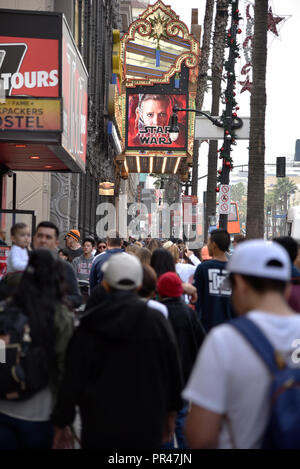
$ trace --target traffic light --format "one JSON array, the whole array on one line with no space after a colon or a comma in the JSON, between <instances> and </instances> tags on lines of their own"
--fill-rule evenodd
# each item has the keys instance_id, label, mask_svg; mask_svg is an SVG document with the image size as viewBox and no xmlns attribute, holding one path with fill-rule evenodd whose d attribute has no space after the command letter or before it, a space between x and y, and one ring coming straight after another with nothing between
<instances>
[{"instance_id":1,"label":"traffic light","mask_svg":"<svg viewBox=\"0 0 300 469\"><path fill-rule=\"evenodd\" d=\"M286 177L286 158L284 157L277 157L276 160L276 177Z\"/></svg>"},{"instance_id":2,"label":"traffic light","mask_svg":"<svg viewBox=\"0 0 300 469\"><path fill-rule=\"evenodd\" d=\"M270 215L271 215L271 206L268 206L267 209L267 214Z\"/></svg>"}]
</instances>

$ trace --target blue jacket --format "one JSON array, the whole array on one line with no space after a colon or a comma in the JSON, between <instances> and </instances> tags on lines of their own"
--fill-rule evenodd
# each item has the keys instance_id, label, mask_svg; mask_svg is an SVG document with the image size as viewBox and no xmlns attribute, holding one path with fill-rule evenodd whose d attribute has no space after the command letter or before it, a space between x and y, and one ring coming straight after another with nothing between
<instances>
[{"instance_id":1,"label":"blue jacket","mask_svg":"<svg viewBox=\"0 0 300 469\"><path fill-rule=\"evenodd\" d=\"M91 290L97 285L101 283L103 276L102 270L101 269L103 264L109 259L111 255L124 252L123 251L123 249L119 248L115 248L108 250L103 253L98 255L93 262L90 273L90 288Z\"/></svg>"}]
</instances>

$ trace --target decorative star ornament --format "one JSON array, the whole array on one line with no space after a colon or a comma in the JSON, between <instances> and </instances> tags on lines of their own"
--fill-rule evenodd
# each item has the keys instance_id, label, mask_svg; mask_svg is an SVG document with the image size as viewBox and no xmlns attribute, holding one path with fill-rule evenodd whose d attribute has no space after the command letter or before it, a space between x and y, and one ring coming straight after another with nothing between
<instances>
[{"instance_id":1,"label":"decorative star ornament","mask_svg":"<svg viewBox=\"0 0 300 469\"><path fill-rule=\"evenodd\" d=\"M274 14L271 6L270 5L268 12L268 27L267 25L268 31L270 31L275 37L279 38L279 32L280 28L289 16L279 16ZM280 24L280 27L277 26Z\"/></svg>"},{"instance_id":2,"label":"decorative star ornament","mask_svg":"<svg viewBox=\"0 0 300 469\"><path fill-rule=\"evenodd\" d=\"M280 22L284 20L284 18L273 14L272 9L272 7L269 7L268 16L268 30L278 37L279 35L277 30L277 26Z\"/></svg>"},{"instance_id":3,"label":"decorative star ornament","mask_svg":"<svg viewBox=\"0 0 300 469\"><path fill-rule=\"evenodd\" d=\"M242 87L240 93L243 93L245 91L249 91L251 94L252 88L252 82L250 81L248 76L247 76L245 81L239 81L239 84L243 86Z\"/></svg>"},{"instance_id":4,"label":"decorative star ornament","mask_svg":"<svg viewBox=\"0 0 300 469\"><path fill-rule=\"evenodd\" d=\"M166 31L166 26L169 20L168 18L161 17L159 13L158 15L153 18L149 18L152 28L151 35L150 33L149 38L151 38L155 39L159 42L163 36L165 39L169 39L168 38Z\"/></svg>"}]
</instances>

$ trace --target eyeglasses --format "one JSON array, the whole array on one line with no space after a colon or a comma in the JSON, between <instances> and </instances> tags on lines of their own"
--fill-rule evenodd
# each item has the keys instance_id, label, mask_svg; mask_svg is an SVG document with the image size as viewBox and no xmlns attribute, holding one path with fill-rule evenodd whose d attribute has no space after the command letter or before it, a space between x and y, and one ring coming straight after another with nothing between
<instances>
[{"instance_id":1,"label":"eyeglasses","mask_svg":"<svg viewBox=\"0 0 300 469\"><path fill-rule=\"evenodd\" d=\"M106 249L106 245L100 245L99 244L98 249Z\"/></svg>"}]
</instances>

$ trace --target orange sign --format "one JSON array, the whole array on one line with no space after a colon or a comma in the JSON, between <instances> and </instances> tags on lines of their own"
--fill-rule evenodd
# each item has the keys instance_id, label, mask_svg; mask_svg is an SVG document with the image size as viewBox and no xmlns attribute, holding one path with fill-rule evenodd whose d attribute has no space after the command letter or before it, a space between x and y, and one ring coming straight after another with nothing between
<instances>
[{"instance_id":1,"label":"orange sign","mask_svg":"<svg viewBox=\"0 0 300 469\"><path fill-rule=\"evenodd\" d=\"M10 97L0 101L0 129L3 130L56 131L61 131L61 100L58 98L51 99L47 98L33 99L35 98L12 98Z\"/></svg>"}]
</instances>

